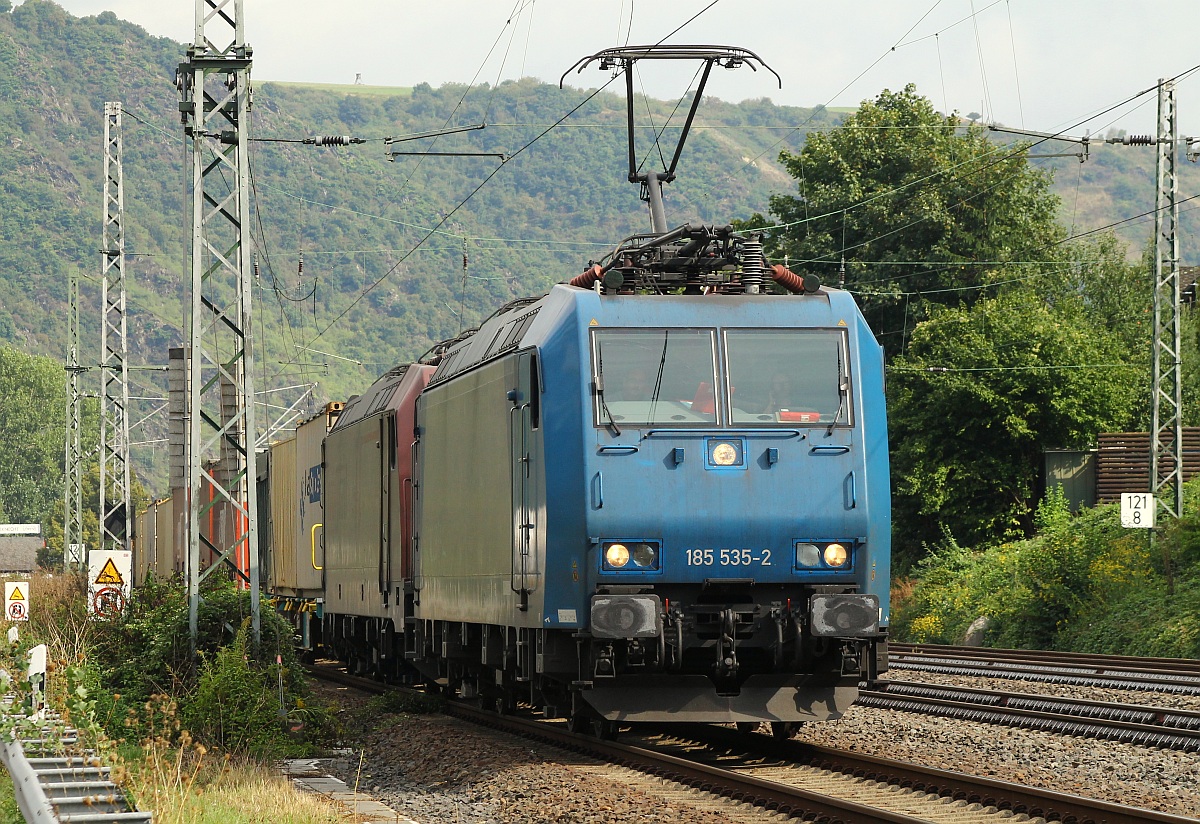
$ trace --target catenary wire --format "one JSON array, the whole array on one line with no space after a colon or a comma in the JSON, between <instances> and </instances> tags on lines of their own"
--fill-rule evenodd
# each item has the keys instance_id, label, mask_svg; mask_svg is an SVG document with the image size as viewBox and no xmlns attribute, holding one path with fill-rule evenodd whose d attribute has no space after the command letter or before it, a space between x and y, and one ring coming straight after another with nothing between
<instances>
[{"instance_id":1,"label":"catenary wire","mask_svg":"<svg viewBox=\"0 0 1200 824\"><path fill-rule=\"evenodd\" d=\"M555 122L498 164L496 168L448 213L422 238L389 269L365 289L340 313L331 320L308 342L313 343L327 332L352 310L356 305L380 284L456 213L462 208L510 162L533 146L560 123L566 120L582 108L615 80L615 75L602 85L590 93L579 103ZM712 0L708 4L662 39L655 45L660 44L717 4L721 0Z\"/></svg>"}]
</instances>

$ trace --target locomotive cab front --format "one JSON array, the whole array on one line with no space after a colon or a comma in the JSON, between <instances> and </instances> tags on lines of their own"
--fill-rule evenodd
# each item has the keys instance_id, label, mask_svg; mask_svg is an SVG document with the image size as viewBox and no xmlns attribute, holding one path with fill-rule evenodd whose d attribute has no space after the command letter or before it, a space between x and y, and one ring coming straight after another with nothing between
<instances>
[{"instance_id":1,"label":"locomotive cab front","mask_svg":"<svg viewBox=\"0 0 1200 824\"><path fill-rule=\"evenodd\" d=\"M773 722L783 724L837 717L855 699L859 679L875 679L886 645L889 513L880 352L848 294L824 291L804 297L628 296L580 297L587 307L585 364L591 375L583 484L591 590L579 694L589 707L609 720Z\"/></svg>"}]
</instances>

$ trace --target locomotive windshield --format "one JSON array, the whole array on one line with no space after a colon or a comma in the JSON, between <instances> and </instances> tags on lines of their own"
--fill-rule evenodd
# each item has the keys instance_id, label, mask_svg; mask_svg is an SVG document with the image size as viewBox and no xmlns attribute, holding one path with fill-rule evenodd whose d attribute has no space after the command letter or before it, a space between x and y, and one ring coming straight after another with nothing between
<instances>
[{"instance_id":1,"label":"locomotive windshield","mask_svg":"<svg viewBox=\"0 0 1200 824\"><path fill-rule=\"evenodd\" d=\"M599 329L593 332L593 366L602 392L597 393L596 424L650 424L657 425L716 424L716 397L715 342L712 330L679 329Z\"/></svg>"},{"instance_id":2,"label":"locomotive windshield","mask_svg":"<svg viewBox=\"0 0 1200 824\"><path fill-rule=\"evenodd\" d=\"M844 333L838 330L799 329L728 330L724 332L728 374L727 388L731 423L735 425L823 424L851 424L846 388L848 384Z\"/></svg>"}]
</instances>

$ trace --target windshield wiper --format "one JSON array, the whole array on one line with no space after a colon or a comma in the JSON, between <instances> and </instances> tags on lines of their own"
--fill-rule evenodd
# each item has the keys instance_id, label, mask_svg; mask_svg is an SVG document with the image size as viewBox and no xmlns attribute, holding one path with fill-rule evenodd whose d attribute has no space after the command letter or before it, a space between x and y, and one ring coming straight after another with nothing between
<instances>
[{"instance_id":1,"label":"windshield wiper","mask_svg":"<svg viewBox=\"0 0 1200 824\"><path fill-rule=\"evenodd\" d=\"M837 348L838 372L838 407L834 417L827 430L826 437L830 437L839 421L843 410L848 401L848 376L845 370L845 366L842 355L842 342L839 340Z\"/></svg>"},{"instance_id":2,"label":"windshield wiper","mask_svg":"<svg viewBox=\"0 0 1200 824\"><path fill-rule=\"evenodd\" d=\"M593 376L595 391L599 401L601 410L607 418L607 426L615 437L621 436L621 431L607 405L604 392L602 355L598 349L597 368L597 373Z\"/></svg>"},{"instance_id":3,"label":"windshield wiper","mask_svg":"<svg viewBox=\"0 0 1200 824\"><path fill-rule=\"evenodd\" d=\"M648 416L651 421L655 420L656 407L660 396L663 374L666 360L669 337L669 330L664 330L664 345L657 371L651 402L650 411Z\"/></svg>"}]
</instances>

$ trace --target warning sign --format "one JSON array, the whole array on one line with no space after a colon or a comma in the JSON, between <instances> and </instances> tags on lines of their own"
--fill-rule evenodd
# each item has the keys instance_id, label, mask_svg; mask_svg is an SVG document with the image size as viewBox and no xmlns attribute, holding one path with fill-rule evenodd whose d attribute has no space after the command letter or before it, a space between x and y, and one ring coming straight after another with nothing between
<instances>
[{"instance_id":1,"label":"warning sign","mask_svg":"<svg viewBox=\"0 0 1200 824\"><path fill-rule=\"evenodd\" d=\"M124 579L110 557L105 563L100 573L95 579L96 584L124 586Z\"/></svg>"},{"instance_id":2,"label":"warning sign","mask_svg":"<svg viewBox=\"0 0 1200 824\"><path fill-rule=\"evenodd\" d=\"M97 590L93 598L92 611L97 617L112 618L120 616L124 611L126 600L123 592L120 588L107 587Z\"/></svg>"},{"instance_id":3,"label":"warning sign","mask_svg":"<svg viewBox=\"0 0 1200 824\"><path fill-rule=\"evenodd\" d=\"M115 618L123 613L129 599L132 561L132 552L121 550L106 551L94 550L88 553L89 604L91 614L95 617L105 619Z\"/></svg>"},{"instance_id":4,"label":"warning sign","mask_svg":"<svg viewBox=\"0 0 1200 824\"><path fill-rule=\"evenodd\" d=\"M27 621L29 616L29 582L11 582L5 582L5 617L10 621Z\"/></svg>"}]
</instances>

